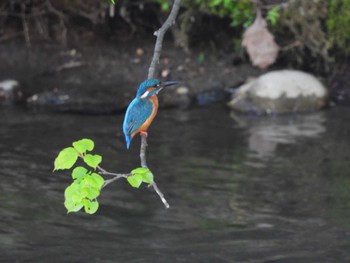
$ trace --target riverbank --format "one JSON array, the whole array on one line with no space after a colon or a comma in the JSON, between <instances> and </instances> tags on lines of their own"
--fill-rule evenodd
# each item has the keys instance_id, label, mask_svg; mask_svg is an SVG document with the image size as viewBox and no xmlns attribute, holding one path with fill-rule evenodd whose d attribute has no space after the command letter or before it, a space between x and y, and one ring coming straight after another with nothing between
<instances>
[{"instance_id":1,"label":"riverbank","mask_svg":"<svg viewBox=\"0 0 350 263\"><path fill-rule=\"evenodd\" d=\"M152 57L155 39L142 39L137 38L128 41L116 42L97 41L93 43L83 44L73 44L67 47L50 43L38 43L28 49L23 42L3 43L0 52L0 80L7 79L16 79L20 84L23 95L21 103L26 105L30 108L38 108L46 110L87 113L107 113L124 111L129 102L133 98L139 83L147 77L148 68ZM163 92L160 97L162 107L178 107L185 108L195 105L204 105L219 102L226 103L235 87L249 78L261 75L266 72L253 67L245 56L224 50L194 49L190 52L186 52L182 49L174 46L173 42L168 41L164 43L161 57L156 76L162 80L180 80L181 85ZM332 73L328 76L317 76L325 83L331 94L333 104L349 104L349 76ZM270 69L284 68L285 65L277 64Z\"/></svg>"}]
</instances>

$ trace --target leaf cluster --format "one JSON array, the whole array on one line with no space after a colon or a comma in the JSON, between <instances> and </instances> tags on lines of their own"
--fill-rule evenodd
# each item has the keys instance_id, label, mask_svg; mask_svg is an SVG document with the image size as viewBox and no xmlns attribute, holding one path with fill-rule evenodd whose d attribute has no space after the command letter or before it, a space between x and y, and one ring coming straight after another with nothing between
<instances>
[{"instance_id":1,"label":"leaf cluster","mask_svg":"<svg viewBox=\"0 0 350 263\"><path fill-rule=\"evenodd\" d=\"M99 196L102 189L108 183L96 170L104 171L99 165L102 161L102 155L88 153L94 149L94 142L90 139L85 139L87 138L73 142L71 147L67 147L60 151L54 162L54 171L59 170L64 170L73 168L79 158L81 158L88 168L82 166L78 166L73 169L71 174L73 181L66 189L64 194L65 198L64 204L68 212L77 212L84 208L85 212L89 214L93 214L98 210L99 204L96 198ZM133 188L139 188L142 183L152 184L154 177L151 171L147 168L140 167L131 171L130 175L126 177L128 182Z\"/></svg>"},{"instance_id":2,"label":"leaf cluster","mask_svg":"<svg viewBox=\"0 0 350 263\"><path fill-rule=\"evenodd\" d=\"M131 186L135 188L139 188L142 183L143 182L149 184L151 184L153 181L154 177L151 171L147 168L139 167L141 168L137 168L131 171L131 176L128 177L127 180Z\"/></svg>"},{"instance_id":3,"label":"leaf cluster","mask_svg":"<svg viewBox=\"0 0 350 263\"><path fill-rule=\"evenodd\" d=\"M64 194L65 196L65 200L64 204L68 212L76 212L84 207L85 212L89 214L93 214L97 211L99 204L97 198L100 194L100 192L104 183L104 179L99 174L91 172L83 167L79 166L74 169L72 173L73 183L67 187Z\"/></svg>"},{"instance_id":4,"label":"leaf cluster","mask_svg":"<svg viewBox=\"0 0 350 263\"><path fill-rule=\"evenodd\" d=\"M64 204L68 212L76 212L84 207L85 213L92 214L97 211L99 205L97 199L104 184L105 180L100 175L81 166L77 166L72 172L73 183L65 189L65 200ZM54 171L59 170L70 169L74 166L79 156L87 166L95 170L102 161L102 156L96 154L94 155L86 152L94 150L94 142L89 139L81 139L83 140L76 141L72 143L72 147L65 148L59 153L54 162Z\"/></svg>"}]
</instances>

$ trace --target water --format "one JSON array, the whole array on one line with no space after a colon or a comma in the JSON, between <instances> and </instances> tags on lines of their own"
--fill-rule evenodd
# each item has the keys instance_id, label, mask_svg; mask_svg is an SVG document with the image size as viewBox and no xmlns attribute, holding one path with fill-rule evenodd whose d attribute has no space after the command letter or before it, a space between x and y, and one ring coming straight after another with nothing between
<instances>
[{"instance_id":1,"label":"water","mask_svg":"<svg viewBox=\"0 0 350 263\"><path fill-rule=\"evenodd\" d=\"M154 173L157 182L172 207L166 211L155 193L144 187L138 190L132 189L123 181L116 182L104 189L99 200L101 205L99 211L93 216L77 213L67 214L63 205L63 191L70 182L70 175L65 172L52 172L52 163L59 150L67 146L73 141L85 137L95 139L97 152L104 156L103 165L105 169L117 172L126 172L139 165L138 152L139 138L134 139L131 151L126 151L121 131L122 115L102 115L92 116L29 112L19 109L1 109L0 132L0 240L1 262L248 262L350 262L350 108L335 108L317 113L264 118L236 116L217 106L211 108L195 109L189 111L161 110L149 132L148 164Z\"/></svg>"}]
</instances>

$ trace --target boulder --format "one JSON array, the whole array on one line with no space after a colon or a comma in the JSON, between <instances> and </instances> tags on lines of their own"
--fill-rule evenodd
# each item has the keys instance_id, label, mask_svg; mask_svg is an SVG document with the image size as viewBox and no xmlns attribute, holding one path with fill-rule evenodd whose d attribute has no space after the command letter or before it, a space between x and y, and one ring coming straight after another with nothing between
<instances>
[{"instance_id":1,"label":"boulder","mask_svg":"<svg viewBox=\"0 0 350 263\"><path fill-rule=\"evenodd\" d=\"M324 85L316 78L312 75L304 72L293 70L281 70L277 71L272 71L265 74L244 84L237 89L228 105L231 109L243 112L253 112L259 114L289 113L294 112L308 111L317 110L327 106L329 99L328 92Z\"/></svg>"},{"instance_id":2,"label":"boulder","mask_svg":"<svg viewBox=\"0 0 350 263\"><path fill-rule=\"evenodd\" d=\"M22 99L23 95L22 91L19 89L19 85L18 81L10 79L6 80L0 81L0 106L3 105L10 105L19 101Z\"/></svg>"}]
</instances>

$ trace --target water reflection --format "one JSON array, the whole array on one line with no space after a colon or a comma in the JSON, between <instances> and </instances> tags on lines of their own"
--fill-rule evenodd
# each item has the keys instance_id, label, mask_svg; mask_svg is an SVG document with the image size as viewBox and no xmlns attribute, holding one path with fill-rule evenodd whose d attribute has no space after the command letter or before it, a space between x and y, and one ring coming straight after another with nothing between
<instances>
[{"instance_id":1,"label":"water reflection","mask_svg":"<svg viewBox=\"0 0 350 263\"><path fill-rule=\"evenodd\" d=\"M162 110L149 133L148 162L171 206L166 211L156 195L147 188L132 189L124 182L109 186L100 198L101 206L96 216L88 216L80 213L67 216L63 206L63 190L70 181L69 174L62 172L52 174L52 161L58 150L83 136L96 140L96 151L104 156L103 164L108 170L126 172L138 164L138 137L133 142L132 149L127 152L121 130L122 116L99 116L61 115L15 111L1 112L0 127L0 180L0 248L3 262L45 262L47 258L55 262L79 262L87 260L95 262L322 262L345 262L350 259L350 229L349 225L350 209L349 181L348 177L350 149L350 110L343 109L286 118L240 118L244 125L237 125L223 108L208 108L184 111ZM249 163L259 163L261 168L257 169Z\"/></svg>"},{"instance_id":2,"label":"water reflection","mask_svg":"<svg viewBox=\"0 0 350 263\"><path fill-rule=\"evenodd\" d=\"M248 146L253 154L252 157L264 159L274 156L277 146L283 144L293 144L302 139L319 138L326 130L325 125L325 113L321 112L301 114L285 115L273 116L247 117L241 116L231 112L231 117L238 122L241 127L247 129L248 133Z\"/></svg>"}]
</instances>

